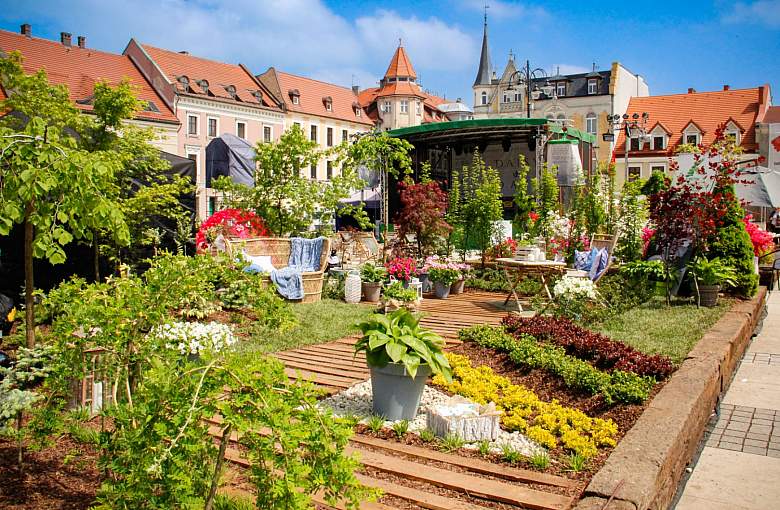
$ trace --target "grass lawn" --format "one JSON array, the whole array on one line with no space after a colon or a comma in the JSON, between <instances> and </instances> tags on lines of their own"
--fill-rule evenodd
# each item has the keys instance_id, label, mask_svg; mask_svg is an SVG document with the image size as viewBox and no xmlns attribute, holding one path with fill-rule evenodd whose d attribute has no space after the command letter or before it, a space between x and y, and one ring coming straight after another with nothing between
<instances>
[{"instance_id":1,"label":"grass lawn","mask_svg":"<svg viewBox=\"0 0 780 510\"><path fill-rule=\"evenodd\" d=\"M589 328L607 335L613 339L624 342L646 353L658 353L668 355L677 366L684 359L695 344L710 327L714 325L727 309L733 304L733 300L721 298L717 307L709 308L698 308L689 302L672 303L668 308L662 298L657 298L635 308L631 309L612 319Z\"/></svg>"},{"instance_id":2,"label":"grass lawn","mask_svg":"<svg viewBox=\"0 0 780 510\"><path fill-rule=\"evenodd\" d=\"M324 299L318 303L292 304L298 323L295 327L281 331L265 327L249 321L233 325L235 332L242 337L240 347L248 352L275 352L338 339L357 332L357 324L374 312L375 306L348 304L338 300Z\"/></svg>"}]
</instances>

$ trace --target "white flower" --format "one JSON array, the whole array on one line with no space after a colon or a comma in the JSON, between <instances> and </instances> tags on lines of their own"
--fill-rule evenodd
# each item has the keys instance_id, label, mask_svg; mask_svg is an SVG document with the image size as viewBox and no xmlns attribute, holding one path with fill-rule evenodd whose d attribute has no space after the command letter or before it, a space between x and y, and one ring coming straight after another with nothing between
<instances>
[{"instance_id":1,"label":"white flower","mask_svg":"<svg viewBox=\"0 0 780 510\"><path fill-rule=\"evenodd\" d=\"M166 348L178 350L182 355L193 354L200 354L205 351L218 352L225 348L234 344L236 340L229 326L215 322L205 323L191 322L176 322L169 324L163 324L153 329L150 334L154 338L165 342Z\"/></svg>"},{"instance_id":2,"label":"white flower","mask_svg":"<svg viewBox=\"0 0 780 510\"><path fill-rule=\"evenodd\" d=\"M556 283L553 289L553 293L557 297L573 298L582 297L592 300L596 300L598 298L596 289L591 279L564 277Z\"/></svg>"}]
</instances>

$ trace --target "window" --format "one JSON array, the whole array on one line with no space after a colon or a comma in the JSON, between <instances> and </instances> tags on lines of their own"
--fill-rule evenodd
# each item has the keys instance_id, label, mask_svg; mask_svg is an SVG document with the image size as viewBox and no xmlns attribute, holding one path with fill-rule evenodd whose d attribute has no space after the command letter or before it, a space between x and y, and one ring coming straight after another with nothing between
<instances>
[{"instance_id":1,"label":"window","mask_svg":"<svg viewBox=\"0 0 780 510\"><path fill-rule=\"evenodd\" d=\"M738 131L733 130L731 131L726 131L725 136L732 139L736 145L740 143L739 133L740 134Z\"/></svg>"},{"instance_id":2,"label":"window","mask_svg":"<svg viewBox=\"0 0 780 510\"><path fill-rule=\"evenodd\" d=\"M192 135L197 136L198 134L198 115L188 115L188 135Z\"/></svg>"},{"instance_id":3,"label":"window","mask_svg":"<svg viewBox=\"0 0 780 510\"><path fill-rule=\"evenodd\" d=\"M639 151L640 149L640 141L638 137L632 137L630 140L630 151Z\"/></svg>"},{"instance_id":4,"label":"window","mask_svg":"<svg viewBox=\"0 0 780 510\"><path fill-rule=\"evenodd\" d=\"M312 180L316 180L317 178L317 167L316 163L312 164L311 163L310 172L310 176Z\"/></svg>"},{"instance_id":5,"label":"window","mask_svg":"<svg viewBox=\"0 0 780 510\"><path fill-rule=\"evenodd\" d=\"M509 103L510 101L510 94L507 92L506 91L503 95L503 103Z\"/></svg>"},{"instance_id":6,"label":"window","mask_svg":"<svg viewBox=\"0 0 780 510\"><path fill-rule=\"evenodd\" d=\"M207 133L209 137L215 137L217 136L218 128L218 120L217 118L209 117L207 120L207 126L208 130Z\"/></svg>"},{"instance_id":7,"label":"window","mask_svg":"<svg viewBox=\"0 0 780 510\"><path fill-rule=\"evenodd\" d=\"M343 131L342 129L342 142L347 142L348 140L348 130L344 129Z\"/></svg>"},{"instance_id":8,"label":"window","mask_svg":"<svg viewBox=\"0 0 780 510\"><path fill-rule=\"evenodd\" d=\"M556 85L556 92L557 96L562 97L566 95L566 82L558 82Z\"/></svg>"},{"instance_id":9,"label":"window","mask_svg":"<svg viewBox=\"0 0 780 510\"><path fill-rule=\"evenodd\" d=\"M385 113L390 113L392 110L391 102L389 101L385 101L382 109Z\"/></svg>"},{"instance_id":10,"label":"window","mask_svg":"<svg viewBox=\"0 0 780 510\"><path fill-rule=\"evenodd\" d=\"M408 113L408 100L401 100L400 105L400 112L403 113Z\"/></svg>"},{"instance_id":11,"label":"window","mask_svg":"<svg viewBox=\"0 0 780 510\"><path fill-rule=\"evenodd\" d=\"M333 128L329 127L328 127L326 131L326 140L327 146L332 147L333 145Z\"/></svg>"},{"instance_id":12,"label":"window","mask_svg":"<svg viewBox=\"0 0 780 510\"><path fill-rule=\"evenodd\" d=\"M651 168L651 174L658 173L665 174L666 170L666 169L665 165L653 165Z\"/></svg>"},{"instance_id":13,"label":"window","mask_svg":"<svg viewBox=\"0 0 780 510\"><path fill-rule=\"evenodd\" d=\"M327 161L326 166L327 164L326 171L326 177L328 180L332 179L333 175L332 163L331 161Z\"/></svg>"},{"instance_id":14,"label":"window","mask_svg":"<svg viewBox=\"0 0 780 510\"><path fill-rule=\"evenodd\" d=\"M292 98L292 104L297 105L299 104L299 96L297 95L293 95Z\"/></svg>"},{"instance_id":15,"label":"window","mask_svg":"<svg viewBox=\"0 0 780 510\"><path fill-rule=\"evenodd\" d=\"M271 142L272 138L272 128L269 126L264 126L263 131L263 138L265 143Z\"/></svg>"},{"instance_id":16,"label":"window","mask_svg":"<svg viewBox=\"0 0 780 510\"><path fill-rule=\"evenodd\" d=\"M487 94L486 92L482 92L481 95L481 103L482 105L486 105L488 104L487 99Z\"/></svg>"},{"instance_id":17,"label":"window","mask_svg":"<svg viewBox=\"0 0 780 510\"><path fill-rule=\"evenodd\" d=\"M299 128L302 128L302 126L300 122L294 122L293 124Z\"/></svg>"},{"instance_id":18,"label":"window","mask_svg":"<svg viewBox=\"0 0 780 510\"><path fill-rule=\"evenodd\" d=\"M246 124L245 122L237 121L236 126L236 136L242 139L246 139Z\"/></svg>"},{"instance_id":19,"label":"window","mask_svg":"<svg viewBox=\"0 0 780 510\"><path fill-rule=\"evenodd\" d=\"M361 115L361 109L359 108L355 108L355 113L356 117L360 117Z\"/></svg>"},{"instance_id":20,"label":"window","mask_svg":"<svg viewBox=\"0 0 780 510\"><path fill-rule=\"evenodd\" d=\"M628 182L631 182L637 180L641 175L641 167L637 166L630 166L628 167L627 178Z\"/></svg>"},{"instance_id":21,"label":"window","mask_svg":"<svg viewBox=\"0 0 780 510\"><path fill-rule=\"evenodd\" d=\"M422 104L420 100L416 100L415 103L416 109L416 113L417 115L421 115L421 104Z\"/></svg>"},{"instance_id":22,"label":"window","mask_svg":"<svg viewBox=\"0 0 780 510\"><path fill-rule=\"evenodd\" d=\"M686 142L685 141L686 144L697 145L699 144L698 138L698 134L694 133L692 134L686 134L685 138Z\"/></svg>"},{"instance_id":23,"label":"window","mask_svg":"<svg viewBox=\"0 0 780 510\"><path fill-rule=\"evenodd\" d=\"M514 101L516 102L520 102L521 100L521 94L518 90L514 95Z\"/></svg>"},{"instance_id":24,"label":"window","mask_svg":"<svg viewBox=\"0 0 780 510\"><path fill-rule=\"evenodd\" d=\"M595 114L589 113L586 117L586 130L589 134L596 135L597 133L597 118Z\"/></svg>"},{"instance_id":25,"label":"window","mask_svg":"<svg viewBox=\"0 0 780 510\"><path fill-rule=\"evenodd\" d=\"M316 142L317 142L317 126L315 125L311 125L310 130L310 140Z\"/></svg>"},{"instance_id":26,"label":"window","mask_svg":"<svg viewBox=\"0 0 780 510\"><path fill-rule=\"evenodd\" d=\"M665 148L665 138L663 135L659 136L657 135L653 137L653 150L664 150Z\"/></svg>"},{"instance_id":27,"label":"window","mask_svg":"<svg viewBox=\"0 0 780 510\"><path fill-rule=\"evenodd\" d=\"M332 111L332 102L328 101L327 102L326 100L325 105L327 111Z\"/></svg>"},{"instance_id":28,"label":"window","mask_svg":"<svg viewBox=\"0 0 780 510\"><path fill-rule=\"evenodd\" d=\"M597 85L598 83L596 79L588 79L587 88L589 96L590 95L597 94Z\"/></svg>"}]
</instances>

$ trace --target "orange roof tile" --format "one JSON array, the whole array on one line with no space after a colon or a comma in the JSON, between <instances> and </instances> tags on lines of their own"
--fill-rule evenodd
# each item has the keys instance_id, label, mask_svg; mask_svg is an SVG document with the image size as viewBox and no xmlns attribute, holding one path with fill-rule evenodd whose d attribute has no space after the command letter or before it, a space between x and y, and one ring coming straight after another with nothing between
<instances>
[{"instance_id":1,"label":"orange roof tile","mask_svg":"<svg viewBox=\"0 0 780 510\"><path fill-rule=\"evenodd\" d=\"M18 51L23 55L23 68L28 74L45 68L50 83L68 85L70 97L74 102L88 100L93 96L95 82L103 80L112 85L118 85L124 78L137 88L137 98L152 104L158 111L140 111L136 117L143 120L179 123L178 119L127 56L74 46L66 46L58 42L0 30L0 49L7 52ZM77 108L86 111L92 111L91 104L76 103Z\"/></svg>"},{"instance_id":2,"label":"orange roof tile","mask_svg":"<svg viewBox=\"0 0 780 510\"><path fill-rule=\"evenodd\" d=\"M361 116L355 115L355 104L360 105L358 98L350 88L344 87L329 83L280 71L271 68L258 78L263 82L276 80L280 93L288 111L336 119L368 126L373 126L373 121L361 107ZM297 92L299 99L298 104L293 104L291 97L291 92ZM326 109L326 98L330 98L331 110Z\"/></svg>"},{"instance_id":3,"label":"orange roof tile","mask_svg":"<svg viewBox=\"0 0 780 510\"><path fill-rule=\"evenodd\" d=\"M767 123L780 123L780 106L773 106L768 108L767 112L762 121L762 122Z\"/></svg>"},{"instance_id":4,"label":"orange roof tile","mask_svg":"<svg viewBox=\"0 0 780 510\"><path fill-rule=\"evenodd\" d=\"M395 52L387 69L385 74L385 78L392 77L409 77L416 78L417 76L409 59L402 45L399 45Z\"/></svg>"},{"instance_id":5,"label":"orange roof tile","mask_svg":"<svg viewBox=\"0 0 780 510\"><path fill-rule=\"evenodd\" d=\"M239 103L249 106L270 108L276 110L280 110L271 94L260 85L246 68L240 65L225 63L142 44L142 48L176 87L177 93L190 95L201 96L205 95L204 85L208 91L208 96ZM186 90L178 79L183 76L188 78L188 86ZM260 91L263 98L259 101L255 94Z\"/></svg>"},{"instance_id":6,"label":"orange roof tile","mask_svg":"<svg viewBox=\"0 0 780 510\"><path fill-rule=\"evenodd\" d=\"M724 90L709 92L697 92L671 95L638 97L631 98L627 111L628 115L648 113L650 122L653 126L657 123L661 124L670 134L667 150L667 154L673 154L675 147L683 142L683 131L691 123L695 124L702 133L701 143L708 145L714 141L716 129L730 120L745 130L742 135L741 146L747 150L756 150L755 124L764 114L767 108L768 84L757 88ZM615 151L616 156L624 156L625 134L621 131L618 138Z\"/></svg>"}]
</instances>

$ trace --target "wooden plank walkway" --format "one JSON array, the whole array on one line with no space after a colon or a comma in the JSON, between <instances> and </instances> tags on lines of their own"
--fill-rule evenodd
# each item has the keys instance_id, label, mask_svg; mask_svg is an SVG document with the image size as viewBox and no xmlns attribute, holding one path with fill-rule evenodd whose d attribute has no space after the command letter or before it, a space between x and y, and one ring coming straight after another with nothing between
<instances>
[{"instance_id":1,"label":"wooden plank walkway","mask_svg":"<svg viewBox=\"0 0 780 510\"><path fill-rule=\"evenodd\" d=\"M353 346L359 336L355 335L333 341L272 354L285 364L287 376L293 379L301 378L311 380L329 394L333 394L369 378L369 372L365 364L365 356L361 353L355 358ZM428 295L423 299L420 310L424 314L420 324L435 331L447 341L448 346L456 345L458 330L477 324L498 324L508 312L517 309L511 305L507 308L503 304L506 294L479 291L454 295L445 300L435 299L432 295Z\"/></svg>"}]
</instances>

